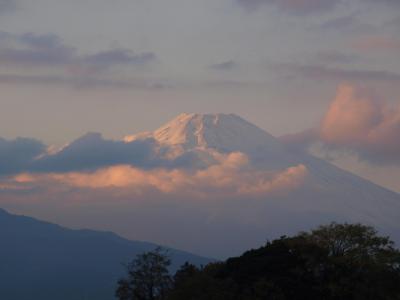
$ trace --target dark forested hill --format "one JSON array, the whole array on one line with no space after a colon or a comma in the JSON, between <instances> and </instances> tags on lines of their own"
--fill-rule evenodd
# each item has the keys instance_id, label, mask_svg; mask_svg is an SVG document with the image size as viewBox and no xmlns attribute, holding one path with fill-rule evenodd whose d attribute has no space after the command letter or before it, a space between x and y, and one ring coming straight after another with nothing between
<instances>
[{"instance_id":1,"label":"dark forested hill","mask_svg":"<svg viewBox=\"0 0 400 300\"><path fill-rule=\"evenodd\" d=\"M333 224L322 226L309 233L302 233L293 237L282 237L271 242L260 248L248 251L239 257L233 257L224 262L212 263L201 269L186 263L174 276L174 286L166 300L259 300L263 299L272 300L379 300L400 300L400 252L389 238L384 236L379 236L374 228L358 224Z\"/></svg>"},{"instance_id":2,"label":"dark forested hill","mask_svg":"<svg viewBox=\"0 0 400 300\"><path fill-rule=\"evenodd\" d=\"M149 243L126 240L112 233L87 230L73 230L37 220L29 217L12 215L0 209L0 299L15 300L33 299L48 300L76 300L85 299L108 300L113 298L116 283L124 270L123 264L129 261L139 253L154 249L157 245ZM209 263L211 260L184 252L171 249L170 252L174 270L187 260L197 265Z\"/></svg>"}]
</instances>

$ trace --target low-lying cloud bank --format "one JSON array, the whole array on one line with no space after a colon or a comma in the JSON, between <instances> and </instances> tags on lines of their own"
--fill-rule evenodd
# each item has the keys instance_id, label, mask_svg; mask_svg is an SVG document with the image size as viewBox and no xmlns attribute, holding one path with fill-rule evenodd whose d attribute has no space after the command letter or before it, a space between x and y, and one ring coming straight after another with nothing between
<instances>
[{"instance_id":1,"label":"low-lying cloud bank","mask_svg":"<svg viewBox=\"0 0 400 300\"><path fill-rule=\"evenodd\" d=\"M387 103L379 98L374 92L368 89L347 84L339 86L337 93L328 110L323 118L319 127L311 129L295 134L283 137L282 140L293 146L303 148L317 142L321 143L327 150L348 150L354 152L362 159L373 163L390 164L400 164L400 107L392 107Z\"/></svg>"},{"instance_id":2,"label":"low-lying cloud bank","mask_svg":"<svg viewBox=\"0 0 400 300\"><path fill-rule=\"evenodd\" d=\"M259 197L272 194L276 195L289 192L301 186L308 176L308 169L303 165L294 166L281 171L258 170L251 166L247 156L239 152L218 156L219 162L203 169L174 169L158 168L147 170L129 165L118 165L100 169L90 172L34 173L22 173L7 179L0 187L0 190L13 191L21 191L39 187L59 185L72 188L95 189L102 189L106 192L118 189L120 193L135 195L144 195L151 191L163 194L182 195L188 195L198 198L207 198L211 194L215 197L234 197L238 196Z\"/></svg>"},{"instance_id":3,"label":"low-lying cloud bank","mask_svg":"<svg viewBox=\"0 0 400 300\"><path fill-rule=\"evenodd\" d=\"M278 170L271 170L257 167L245 153L235 152L223 154L211 149L198 149L176 153L167 146L163 146L151 138L139 139L130 141L116 140L107 140L97 133L90 133L55 151L51 151L40 141L21 138L11 141L0 139L0 162L2 166L0 176L0 189L2 193L28 191L39 188L45 191L48 187L66 189L91 189L118 190L123 193L135 195L143 195L149 192L174 195L187 195L203 198L212 194L218 197L244 196L255 197L288 192L301 186L308 174L307 168L301 164Z\"/></svg>"},{"instance_id":4,"label":"low-lying cloud bank","mask_svg":"<svg viewBox=\"0 0 400 300\"><path fill-rule=\"evenodd\" d=\"M18 138L14 140L6 140L0 137L0 175L8 175L16 173L27 170L28 166L32 163L35 158L42 154L46 151L46 147L43 143L39 141L34 139L24 138Z\"/></svg>"},{"instance_id":5,"label":"low-lying cloud bank","mask_svg":"<svg viewBox=\"0 0 400 300\"><path fill-rule=\"evenodd\" d=\"M101 134L95 133L89 133L74 141L66 146L62 149L50 154L47 148L41 141L25 138L18 138L14 140L10 140L0 139L0 175L5 176L23 172L41 173L50 172L64 172L90 170L95 170L99 168L120 164L129 164L144 168L162 165L164 162L156 156L156 149L154 140L150 139L138 141L133 141L129 143L121 141L106 140L102 138Z\"/></svg>"}]
</instances>

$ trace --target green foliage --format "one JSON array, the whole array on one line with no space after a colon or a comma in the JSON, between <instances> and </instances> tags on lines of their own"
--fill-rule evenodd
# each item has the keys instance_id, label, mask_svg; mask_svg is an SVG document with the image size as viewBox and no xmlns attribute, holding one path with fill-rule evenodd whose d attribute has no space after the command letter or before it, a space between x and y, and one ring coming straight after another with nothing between
<instances>
[{"instance_id":1,"label":"green foliage","mask_svg":"<svg viewBox=\"0 0 400 300\"><path fill-rule=\"evenodd\" d=\"M377 232L371 227L358 224L333 224L322 226L308 233L304 232L294 237L283 237L268 243L264 247L246 252L242 256L229 259L223 263L212 263L201 269L189 264L183 265L174 276L174 285L167 298L169 300L189 299L194 300L212 299L237 300L259 300L263 299L280 300L292 299L307 300L314 299L337 300L393 300L400 299L400 254L388 237L378 236Z\"/></svg>"},{"instance_id":2,"label":"green foliage","mask_svg":"<svg viewBox=\"0 0 400 300\"><path fill-rule=\"evenodd\" d=\"M167 254L162 248L157 248L153 251L147 252L137 256L131 263L127 265L127 278L121 279L118 283L118 287L116 293L116 297L121 300L162 300L166 298L166 294L170 289L172 284L172 280L169 274L168 267L170 266L171 262Z\"/></svg>"}]
</instances>

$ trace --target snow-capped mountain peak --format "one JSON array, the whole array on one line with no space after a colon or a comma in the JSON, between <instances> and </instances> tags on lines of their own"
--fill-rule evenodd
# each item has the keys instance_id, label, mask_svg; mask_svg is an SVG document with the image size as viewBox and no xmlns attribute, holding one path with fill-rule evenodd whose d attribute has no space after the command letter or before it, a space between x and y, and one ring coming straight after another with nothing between
<instances>
[{"instance_id":1,"label":"snow-capped mountain peak","mask_svg":"<svg viewBox=\"0 0 400 300\"><path fill-rule=\"evenodd\" d=\"M138 138L152 137L162 145L173 146L180 146L187 150L199 148L211 148L219 151L226 152L240 151L250 155L258 151L262 150L270 152L281 151L283 150L282 146L278 140L263 130L234 114L205 114L183 113L153 132L125 137L125 141L131 141Z\"/></svg>"}]
</instances>

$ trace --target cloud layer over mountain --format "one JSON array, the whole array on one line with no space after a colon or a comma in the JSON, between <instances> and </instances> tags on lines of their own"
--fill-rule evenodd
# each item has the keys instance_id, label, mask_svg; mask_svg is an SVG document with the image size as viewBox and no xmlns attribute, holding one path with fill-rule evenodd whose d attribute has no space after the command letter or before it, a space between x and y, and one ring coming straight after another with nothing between
<instances>
[{"instance_id":1,"label":"cloud layer over mountain","mask_svg":"<svg viewBox=\"0 0 400 300\"><path fill-rule=\"evenodd\" d=\"M159 144L156 140L149 138L130 141L113 141L103 139L100 134L91 133L80 138L54 153L49 153L43 144L37 141L28 139L19 139L12 141L0 140L0 158L6 167L2 169L3 181L2 190L27 190L35 186L43 187L56 184L61 184L73 187L95 189L120 188L135 194L143 194L150 190L168 194L178 194L183 193L198 197L207 197L211 191L214 195L227 196L261 196L272 193L287 192L301 185L307 177L307 168L300 164L279 170L259 169L250 161L248 156L241 152L229 152L225 154L212 150L199 150L184 152L172 157L167 156L168 147Z\"/></svg>"},{"instance_id":2,"label":"cloud layer over mountain","mask_svg":"<svg viewBox=\"0 0 400 300\"><path fill-rule=\"evenodd\" d=\"M119 165L100 169L93 172L77 172L34 174L21 174L9 179L2 189L17 190L29 189L36 185L42 186L60 184L76 188L103 189L107 194L107 189L120 189L119 193L144 196L150 191L154 191L164 194L170 194L179 196L186 195L191 197L207 199L211 194L215 197L236 197L241 196L260 197L273 194L285 194L301 186L307 178L307 169L303 164L279 171L258 170L250 165L247 156L241 153L233 153L228 155L219 157L219 162L204 169L194 170L157 168L150 170L146 170L128 165Z\"/></svg>"}]
</instances>

